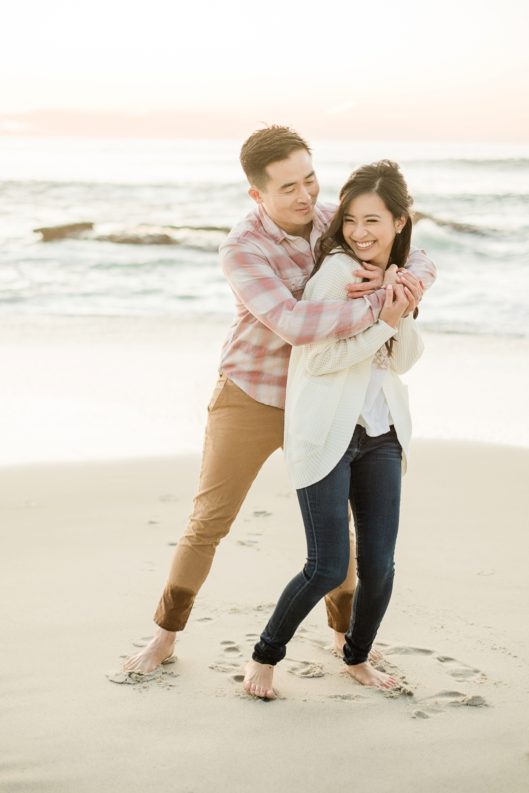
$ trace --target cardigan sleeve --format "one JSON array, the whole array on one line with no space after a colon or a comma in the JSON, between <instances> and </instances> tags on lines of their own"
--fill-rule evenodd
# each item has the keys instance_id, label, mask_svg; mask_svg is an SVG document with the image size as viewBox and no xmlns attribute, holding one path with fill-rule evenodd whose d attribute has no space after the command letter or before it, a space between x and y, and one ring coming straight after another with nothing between
<instances>
[{"instance_id":1,"label":"cardigan sleeve","mask_svg":"<svg viewBox=\"0 0 529 793\"><path fill-rule=\"evenodd\" d=\"M380 319L376 324L356 336L329 343L324 343L308 345L305 351L305 368L310 375L322 375L345 369L373 356L397 330Z\"/></svg>"},{"instance_id":2,"label":"cardigan sleeve","mask_svg":"<svg viewBox=\"0 0 529 793\"><path fill-rule=\"evenodd\" d=\"M389 360L390 364L390 368L398 374L406 373L417 361L421 356L424 350L424 344L412 315L409 316L399 321L391 356Z\"/></svg>"},{"instance_id":3,"label":"cardigan sleeve","mask_svg":"<svg viewBox=\"0 0 529 793\"><path fill-rule=\"evenodd\" d=\"M379 319L369 328L343 339L333 339L307 344L303 348L303 364L308 374L315 376L327 374L345 369L372 356L397 330ZM357 279L351 274L351 257L336 255L326 260L316 275L308 283L303 300L327 300L344 299L346 285Z\"/></svg>"}]
</instances>

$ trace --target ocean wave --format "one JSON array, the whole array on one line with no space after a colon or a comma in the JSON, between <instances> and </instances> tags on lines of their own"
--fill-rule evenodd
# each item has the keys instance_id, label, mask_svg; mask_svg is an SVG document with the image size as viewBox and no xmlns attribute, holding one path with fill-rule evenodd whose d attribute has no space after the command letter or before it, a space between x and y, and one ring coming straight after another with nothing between
<instances>
[{"instance_id":1,"label":"ocean wave","mask_svg":"<svg viewBox=\"0 0 529 793\"><path fill-rule=\"evenodd\" d=\"M495 158L463 157L464 158L423 159L400 158L400 164L412 165L419 167L429 167L431 168L469 166L473 168L477 167L483 169L489 168L508 167L516 168L525 167L529 168L529 157L511 157L507 156L504 158L499 157Z\"/></svg>"},{"instance_id":2,"label":"ocean wave","mask_svg":"<svg viewBox=\"0 0 529 793\"><path fill-rule=\"evenodd\" d=\"M68 239L75 239L87 241L112 243L122 245L173 246L210 252L214 252L230 230L230 226L214 225L173 225L157 225L142 223L132 226L98 225L91 221L83 221L36 228L32 231L41 235L41 241L48 243ZM487 237L509 236L512 232L489 226L437 216L429 213L416 210L414 214L414 225L423 225L427 222L441 228L463 235Z\"/></svg>"}]
</instances>

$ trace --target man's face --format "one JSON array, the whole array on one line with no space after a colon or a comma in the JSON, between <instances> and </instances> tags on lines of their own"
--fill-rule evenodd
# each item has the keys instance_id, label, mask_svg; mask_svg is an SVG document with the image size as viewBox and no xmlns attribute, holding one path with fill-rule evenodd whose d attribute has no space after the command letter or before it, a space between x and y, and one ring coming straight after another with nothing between
<instances>
[{"instance_id":1,"label":"man's face","mask_svg":"<svg viewBox=\"0 0 529 793\"><path fill-rule=\"evenodd\" d=\"M251 187L248 193L258 204L262 204L267 213L278 226L288 233L294 235L300 235L312 224L314 207L319 193L319 186L313 168L311 156L305 149L297 149L286 159L274 162L267 166L268 181L263 188Z\"/></svg>"}]
</instances>

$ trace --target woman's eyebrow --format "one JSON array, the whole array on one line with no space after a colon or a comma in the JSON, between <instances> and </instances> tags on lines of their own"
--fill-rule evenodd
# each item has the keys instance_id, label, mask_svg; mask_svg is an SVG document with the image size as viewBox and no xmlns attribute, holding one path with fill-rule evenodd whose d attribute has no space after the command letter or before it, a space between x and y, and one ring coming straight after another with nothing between
<instances>
[{"instance_id":1,"label":"woman's eyebrow","mask_svg":"<svg viewBox=\"0 0 529 793\"><path fill-rule=\"evenodd\" d=\"M364 216L366 218L375 218L380 219L380 217L382 217L375 213L370 213ZM347 218L354 219L355 216L345 212L344 217Z\"/></svg>"}]
</instances>

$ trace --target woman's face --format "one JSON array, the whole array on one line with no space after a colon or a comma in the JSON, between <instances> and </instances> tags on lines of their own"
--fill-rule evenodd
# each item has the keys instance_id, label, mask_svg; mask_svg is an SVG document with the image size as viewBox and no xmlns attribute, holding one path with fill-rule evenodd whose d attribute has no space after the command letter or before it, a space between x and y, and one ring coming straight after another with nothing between
<instances>
[{"instance_id":1,"label":"woman's face","mask_svg":"<svg viewBox=\"0 0 529 793\"><path fill-rule=\"evenodd\" d=\"M389 263L389 258L396 233L401 231L407 220L403 217L396 220L377 193L365 193L354 198L345 209L342 229L344 238L346 242L361 261L371 262L385 269Z\"/></svg>"}]
</instances>

